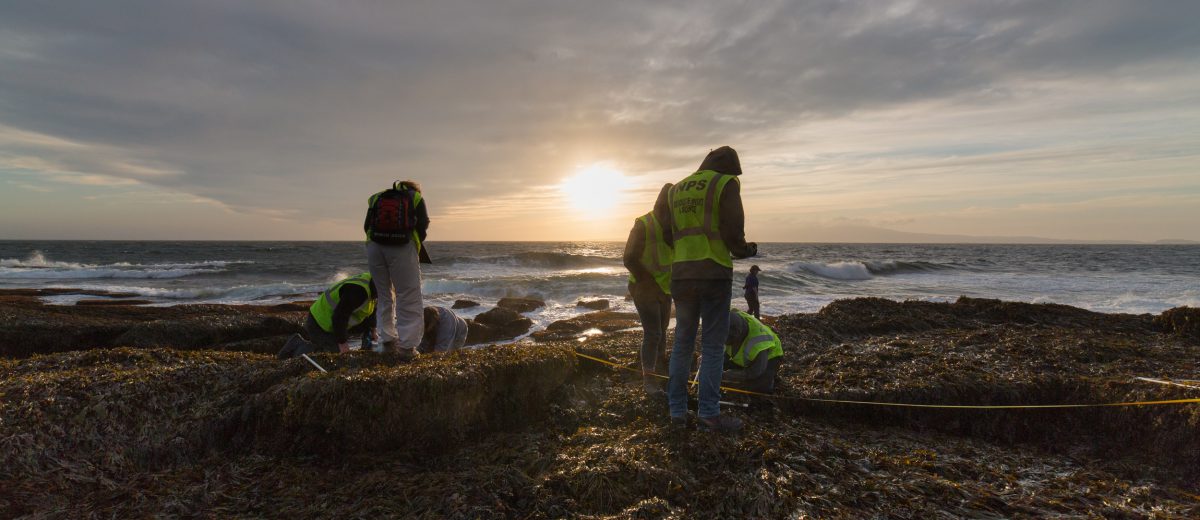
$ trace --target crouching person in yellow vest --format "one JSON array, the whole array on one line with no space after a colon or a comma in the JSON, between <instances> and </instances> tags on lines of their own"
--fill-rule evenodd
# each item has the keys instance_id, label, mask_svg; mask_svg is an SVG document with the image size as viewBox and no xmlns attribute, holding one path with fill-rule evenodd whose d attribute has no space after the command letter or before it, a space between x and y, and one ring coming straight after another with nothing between
<instances>
[{"instance_id":1,"label":"crouching person in yellow vest","mask_svg":"<svg viewBox=\"0 0 1200 520\"><path fill-rule=\"evenodd\" d=\"M277 354L281 360L313 352L348 352L348 335L374 331L376 293L370 273L363 273L337 282L318 297L310 307L309 314L303 327L303 335L294 334Z\"/></svg>"},{"instance_id":2,"label":"crouching person in yellow vest","mask_svg":"<svg viewBox=\"0 0 1200 520\"><path fill-rule=\"evenodd\" d=\"M781 342L775 332L750 314L732 308L729 313L730 324L725 347L725 369L722 380L735 387L750 391L769 394L774 392L776 379L783 355Z\"/></svg>"}]
</instances>

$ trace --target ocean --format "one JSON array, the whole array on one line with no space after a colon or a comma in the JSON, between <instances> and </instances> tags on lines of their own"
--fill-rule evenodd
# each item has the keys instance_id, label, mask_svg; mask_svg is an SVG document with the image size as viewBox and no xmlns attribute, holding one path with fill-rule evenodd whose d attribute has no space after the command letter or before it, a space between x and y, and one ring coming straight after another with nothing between
<instances>
[{"instance_id":1,"label":"ocean","mask_svg":"<svg viewBox=\"0 0 1200 520\"><path fill-rule=\"evenodd\" d=\"M950 245L761 243L758 258L735 261L734 304L743 306L739 289L749 266L759 264L763 313L774 315L815 311L835 299L870 296L901 300L951 301L960 296L1065 304L1101 312L1156 313L1175 306L1200 306L1200 245ZM0 288L77 288L132 293L161 305L193 303L269 304L309 299L339 278L367 270L362 242L0 241ZM623 242L432 242L427 245L435 263L423 267L423 288L427 303L449 305L457 299L471 299L485 305L462 312L470 318L505 296L541 296L549 305L530 315L538 326L586 312L575 305L580 298L608 298L616 310L633 310L625 299L627 274L621 262ZM48 303L69 304L91 296L65 295L45 298Z\"/></svg>"}]
</instances>

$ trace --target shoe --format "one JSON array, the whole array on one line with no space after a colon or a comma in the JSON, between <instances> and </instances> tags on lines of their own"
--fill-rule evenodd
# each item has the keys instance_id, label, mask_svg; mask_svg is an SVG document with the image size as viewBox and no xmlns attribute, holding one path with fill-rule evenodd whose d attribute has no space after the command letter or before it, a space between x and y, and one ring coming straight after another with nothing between
<instances>
[{"instance_id":1,"label":"shoe","mask_svg":"<svg viewBox=\"0 0 1200 520\"><path fill-rule=\"evenodd\" d=\"M382 343L380 352L385 353L396 352L399 347L398 341L394 340L389 340Z\"/></svg>"},{"instance_id":2,"label":"shoe","mask_svg":"<svg viewBox=\"0 0 1200 520\"><path fill-rule=\"evenodd\" d=\"M742 420L726 415L718 415L718 416L707 418L699 418L697 424L698 430L708 432L710 431L722 433L733 433L742 429L744 425Z\"/></svg>"},{"instance_id":3,"label":"shoe","mask_svg":"<svg viewBox=\"0 0 1200 520\"><path fill-rule=\"evenodd\" d=\"M644 391L648 397L665 397L666 393L662 383L659 379L653 376L644 376L643 381L643 387Z\"/></svg>"},{"instance_id":4,"label":"shoe","mask_svg":"<svg viewBox=\"0 0 1200 520\"><path fill-rule=\"evenodd\" d=\"M412 360L419 356L419 354L416 349L406 348L399 348L395 350L398 358L402 361L407 362Z\"/></svg>"},{"instance_id":5,"label":"shoe","mask_svg":"<svg viewBox=\"0 0 1200 520\"><path fill-rule=\"evenodd\" d=\"M297 351L298 348L306 343L306 341L299 333L295 333L287 340L285 344L277 354L277 359L286 359L298 356Z\"/></svg>"},{"instance_id":6,"label":"shoe","mask_svg":"<svg viewBox=\"0 0 1200 520\"><path fill-rule=\"evenodd\" d=\"M671 416L669 422L669 426L671 431L679 432L686 431L688 427L688 421L686 416L677 417L675 416Z\"/></svg>"}]
</instances>

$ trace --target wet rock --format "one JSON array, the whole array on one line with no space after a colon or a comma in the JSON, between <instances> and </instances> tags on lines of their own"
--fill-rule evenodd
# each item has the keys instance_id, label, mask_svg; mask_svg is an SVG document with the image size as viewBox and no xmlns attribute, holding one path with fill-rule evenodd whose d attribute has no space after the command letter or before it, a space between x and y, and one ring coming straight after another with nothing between
<instances>
[{"instance_id":1,"label":"wet rock","mask_svg":"<svg viewBox=\"0 0 1200 520\"><path fill-rule=\"evenodd\" d=\"M545 306L544 300L532 297L506 297L500 299L497 304L497 307L512 310L519 313L529 312Z\"/></svg>"},{"instance_id":2,"label":"wet rock","mask_svg":"<svg viewBox=\"0 0 1200 520\"><path fill-rule=\"evenodd\" d=\"M572 338L589 329L598 329L603 332L612 332L627 329L640 328L640 321L636 313L608 311L598 311L581 315L570 319L553 322L546 329L532 333L534 339L540 341L552 341Z\"/></svg>"},{"instance_id":3,"label":"wet rock","mask_svg":"<svg viewBox=\"0 0 1200 520\"><path fill-rule=\"evenodd\" d=\"M477 316L472 320L468 320L468 333L467 344L471 345L511 340L527 332L532 327L533 321L508 308L496 307Z\"/></svg>"},{"instance_id":4,"label":"wet rock","mask_svg":"<svg viewBox=\"0 0 1200 520\"><path fill-rule=\"evenodd\" d=\"M460 309L477 307L481 304L475 301L462 299L457 299L453 304L451 308L454 309Z\"/></svg>"},{"instance_id":5,"label":"wet rock","mask_svg":"<svg viewBox=\"0 0 1200 520\"><path fill-rule=\"evenodd\" d=\"M609 299L598 299L584 300L582 299L576 302L576 306L593 310L605 310L609 308L610 304Z\"/></svg>"},{"instance_id":6,"label":"wet rock","mask_svg":"<svg viewBox=\"0 0 1200 520\"><path fill-rule=\"evenodd\" d=\"M168 307L149 307L133 305L91 305L73 306L45 305L33 295L0 290L0 357L26 357L31 355L75 350L104 349L120 346L161 347L184 349L249 349L254 352L275 352L251 340L288 335L299 331L308 307L300 306L277 306L187 305Z\"/></svg>"}]
</instances>

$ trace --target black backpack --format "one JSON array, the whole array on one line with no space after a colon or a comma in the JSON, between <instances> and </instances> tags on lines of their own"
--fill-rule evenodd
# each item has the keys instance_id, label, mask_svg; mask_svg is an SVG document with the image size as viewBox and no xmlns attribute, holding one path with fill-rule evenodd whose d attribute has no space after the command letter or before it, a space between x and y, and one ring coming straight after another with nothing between
<instances>
[{"instance_id":1,"label":"black backpack","mask_svg":"<svg viewBox=\"0 0 1200 520\"><path fill-rule=\"evenodd\" d=\"M380 194L369 208L367 217L369 238L374 242L387 245L403 245L410 241L412 233L416 227L416 211L414 205L414 191L405 187L387 189Z\"/></svg>"}]
</instances>

